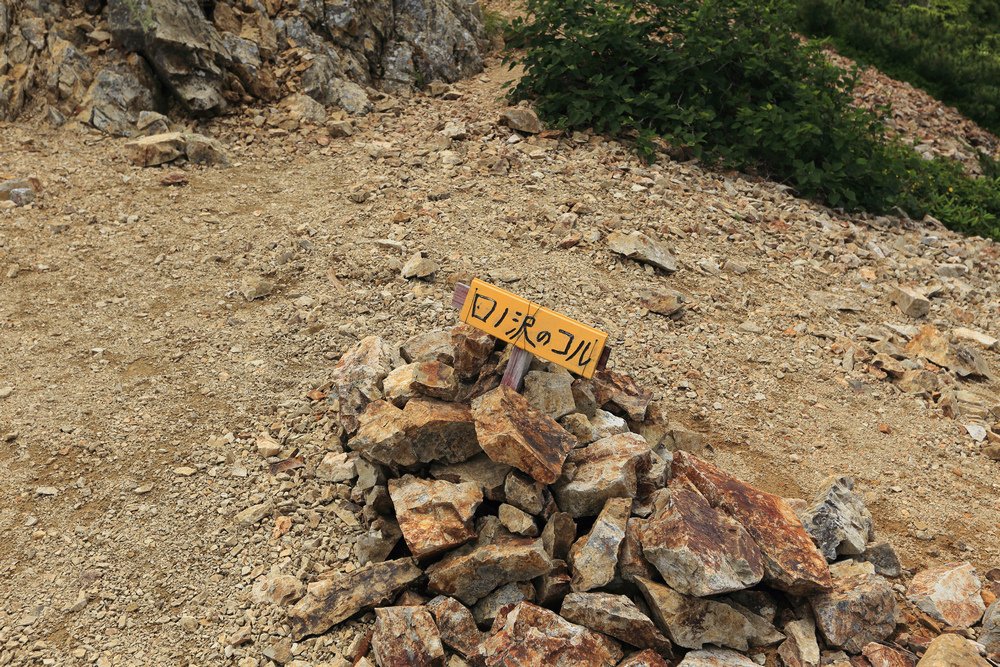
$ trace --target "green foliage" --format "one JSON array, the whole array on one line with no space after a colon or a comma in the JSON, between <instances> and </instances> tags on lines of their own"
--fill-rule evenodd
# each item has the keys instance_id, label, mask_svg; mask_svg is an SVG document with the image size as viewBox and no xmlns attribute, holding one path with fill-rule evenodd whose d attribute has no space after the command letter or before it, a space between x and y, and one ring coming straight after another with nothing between
<instances>
[{"instance_id":1,"label":"green foliage","mask_svg":"<svg viewBox=\"0 0 1000 667\"><path fill-rule=\"evenodd\" d=\"M483 9L483 23L485 32L487 37L492 40L497 38L502 37L508 26L508 22L504 16L495 10L487 9Z\"/></svg>"},{"instance_id":2,"label":"green foliage","mask_svg":"<svg viewBox=\"0 0 1000 667\"><path fill-rule=\"evenodd\" d=\"M915 2L904 0L798 0L798 25L804 33L814 36L831 37L839 49L858 60L871 63L888 74L923 88L937 98L955 106L966 115L994 132L1000 132L1000 3L996 0L938 0Z\"/></svg>"},{"instance_id":3,"label":"green foliage","mask_svg":"<svg viewBox=\"0 0 1000 667\"><path fill-rule=\"evenodd\" d=\"M831 65L815 45L802 44L793 33L794 8L789 0L527 0L528 19L516 19L510 29L510 45L524 49L523 54L507 56L512 65L522 63L525 73L510 92L513 99L532 99L539 114L555 127L591 128L600 133L634 137L639 152L652 159L657 137L686 148L710 163L754 172L792 185L799 193L840 208L884 211L898 205L915 216L929 213L956 227L995 235L1000 196L943 164L925 162L913 150L887 138L878 117L851 105L854 74Z\"/></svg>"}]
</instances>

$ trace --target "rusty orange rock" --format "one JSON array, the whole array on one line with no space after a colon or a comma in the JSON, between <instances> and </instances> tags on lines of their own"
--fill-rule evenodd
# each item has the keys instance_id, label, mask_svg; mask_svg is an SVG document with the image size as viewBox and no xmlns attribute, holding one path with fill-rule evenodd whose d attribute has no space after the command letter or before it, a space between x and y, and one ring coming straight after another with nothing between
<instances>
[{"instance_id":1,"label":"rusty orange rock","mask_svg":"<svg viewBox=\"0 0 1000 667\"><path fill-rule=\"evenodd\" d=\"M550 485L559 478L566 457L575 444L576 439L551 418L530 406L525 398L509 387L502 385L478 398L471 405L479 444L492 460L513 466L540 482Z\"/></svg>"},{"instance_id":2,"label":"rusty orange rock","mask_svg":"<svg viewBox=\"0 0 1000 667\"><path fill-rule=\"evenodd\" d=\"M908 652L902 649L877 643L871 643L863 647L862 653L868 660L872 667L914 667L916 663L915 657Z\"/></svg>"},{"instance_id":3,"label":"rusty orange rock","mask_svg":"<svg viewBox=\"0 0 1000 667\"><path fill-rule=\"evenodd\" d=\"M973 566L967 563L951 563L921 571L912 580L907 590L907 598L920 609L937 620L955 628L968 628L980 620L985 610L985 605L981 597L981 583Z\"/></svg>"},{"instance_id":4,"label":"rusty orange rock","mask_svg":"<svg viewBox=\"0 0 1000 667\"><path fill-rule=\"evenodd\" d=\"M794 511L782 497L761 491L725 473L713 465L685 452L676 452L673 461L674 478L689 480L713 507L721 510L741 524L755 541L763 557L765 570L764 581L776 588L795 595L807 595L832 590L833 582L826 560L817 548Z\"/></svg>"},{"instance_id":5,"label":"rusty orange rock","mask_svg":"<svg viewBox=\"0 0 1000 667\"><path fill-rule=\"evenodd\" d=\"M560 609L560 615L567 620L612 637L635 647L655 649L665 655L671 655L671 643L659 630L650 618L641 612L634 602L626 596L603 593L575 592L567 595Z\"/></svg>"},{"instance_id":6,"label":"rusty orange rock","mask_svg":"<svg viewBox=\"0 0 1000 667\"><path fill-rule=\"evenodd\" d=\"M371 647L377 663L381 667L443 667L445 655L440 635L432 615L426 608L419 606L395 606L375 609L375 622L371 643Z\"/></svg>"},{"instance_id":7,"label":"rusty orange rock","mask_svg":"<svg viewBox=\"0 0 1000 667\"><path fill-rule=\"evenodd\" d=\"M409 475L388 481L388 489L403 536L414 557L420 559L438 554L468 542L476 536L472 526L473 515L484 498L478 485L471 483L455 484L447 481L422 479Z\"/></svg>"},{"instance_id":8,"label":"rusty orange rock","mask_svg":"<svg viewBox=\"0 0 1000 667\"><path fill-rule=\"evenodd\" d=\"M467 545L448 554L440 561L427 568L428 588L432 592L457 598L466 604L472 605L495 589L510 582L527 581L546 573L551 569L552 564L542 545L541 539L509 538L496 543Z\"/></svg>"},{"instance_id":9,"label":"rusty orange rock","mask_svg":"<svg viewBox=\"0 0 1000 667\"><path fill-rule=\"evenodd\" d=\"M682 481L657 493L658 508L651 518L644 522L640 535L642 551L647 561L656 567L666 583L679 592L700 597L741 590L756 585L764 576L763 558L755 542L740 524L721 511L711 507L705 498L688 482Z\"/></svg>"},{"instance_id":10,"label":"rusty orange rock","mask_svg":"<svg viewBox=\"0 0 1000 667\"><path fill-rule=\"evenodd\" d=\"M592 379L594 396L598 406L636 422L642 422L646 417L647 410L652 399L652 395L640 389L633 378L625 374L612 371L598 371Z\"/></svg>"},{"instance_id":11,"label":"rusty orange rock","mask_svg":"<svg viewBox=\"0 0 1000 667\"><path fill-rule=\"evenodd\" d=\"M376 401L368 405L361 417L358 432L349 442L350 449L361 453L368 459L387 466L409 468L421 463L440 461L451 463L463 461L480 452L471 412L467 406L428 399L411 399L402 410L387 401Z\"/></svg>"},{"instance_id":12,"label":"rusty orange rock","mask_svg":"<svg viewBox=\"0 0 1000 667\"><path fill-rule=\"evenodd\" d=\"M613 640L579 625L573 624L552 612L528 602L521 602L504 616L497 616L497 624L502 623L497 631L480 645L475 662L486 667L497 667L515 665L536 665L548 667L614 667L622 657L622 652Z\"/></svg>"}]
</instances>

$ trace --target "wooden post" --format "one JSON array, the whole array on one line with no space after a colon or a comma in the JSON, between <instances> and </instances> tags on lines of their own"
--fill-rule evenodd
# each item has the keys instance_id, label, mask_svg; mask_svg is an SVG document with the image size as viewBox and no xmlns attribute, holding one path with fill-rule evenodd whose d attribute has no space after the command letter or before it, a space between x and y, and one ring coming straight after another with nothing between
<instances>
[{"instance_id":1,"label":"wooden post","mask_svg":"<svg viewBox=\"0 0 1000 667\"><path fill-rule=\"evenodd\" d=\"M501 383L512 388L516 391L520 391L522 383L534 357L531 353L519 347L514 347L509 358ZM452 307L458 310L462 309L470 289L469 285L457 283L454 289L452 300ZM611 347L606 345L597 364L598 370L604 370L610 357Z\"/></svg>"}]
</instances>

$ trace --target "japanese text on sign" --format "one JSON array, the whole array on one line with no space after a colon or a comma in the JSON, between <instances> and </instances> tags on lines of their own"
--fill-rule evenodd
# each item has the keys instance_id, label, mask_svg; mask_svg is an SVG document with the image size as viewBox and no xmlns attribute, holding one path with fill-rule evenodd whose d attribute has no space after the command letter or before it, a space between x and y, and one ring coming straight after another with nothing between
<instances>
[{"instance_id":1,"label":"japanese text on sign","mask_svg":"<svg viewBox=\"0 0 1000 667\"><path fill-rule=\"evenodd\" d=\"M586 378L593 377L607 340L607 334L478 279L473 281L460 313L461 321L547 361L552 362Z\"/></svg>"}]
</instances>

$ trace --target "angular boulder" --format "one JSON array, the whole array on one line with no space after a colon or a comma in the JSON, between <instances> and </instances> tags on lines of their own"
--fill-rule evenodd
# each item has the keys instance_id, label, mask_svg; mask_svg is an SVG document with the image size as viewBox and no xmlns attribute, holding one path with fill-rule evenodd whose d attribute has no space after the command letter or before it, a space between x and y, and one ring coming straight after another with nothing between
<instances>
[{"instance_id":1,"label":"angular boulder","mask_svg":"<svg viewBox=\"0 0 1000 667\"><path fill-rule=\"evenodd\" d=\"M456 373L462 380L470 380L479 376L481 370L493 351L497 341L487 333L465 324L461 324L452 328L450 334L454 361L453 365Z\"/></svg>"},{"instance_id":2,"label":"angular boulder","mask_svg":"<svg viewBox=\"0 0 1000 667\"><path fill-rule=\"evenodd\" d=\"M313 582L307 586L306 595L289 610L288 618L293 638L299 640L307 636L319 634L359 612L390 601L398 592L421 577L423 573L412 559L407 558L369 565L352 572Z\"/></svg>"},{"instance_id":3,"label":"angular boulder","mask_svg":"<svg viewBox=\"0 0 1000 667\"><path fill-rule=\"evenodd\" d=\"M996 657L1000 656L1000 602L993 602L986 611L983 617L982 624L982 629L979 636L979 640L986 648L988 654L992 657Z\"/></svg>"},{"instance_id":4,"label":"angular boulder","mask_svg":"<svg viewBox=\"0 0 1000 667\"><path fill-rule=\"evenodd\" d=\"M471 611L455 599L445 596L438 596L427 602L427 608L433 615L443 643L464 657L469 658L474 655L479 645L485 638L485 634L479 630Z\"/></svg>"},{"instance_id":5,"label":"angular boulder","mask_svg":"<svg viewBox=\"0 0 1000 667\"><path fill-rule=\"evenodd\" d=\"M507 608L508 609L523 601L534 602L536 594L533 584L529 582L512 582L498 588L481 599L474 605L472 612L475 620L479 627L490 627L498 616Z\"/></svg>"},{"instance_id":6,"label":"angular boulder","mask_svg":"<svg viewBox=\"0 0 1000 667\"><path fill-rule=\"evenodd\" d=\"M420 395L445 400L452 400L457 390L457 379L451 367L439 361L427 361L403 365L390 372L383 381L384 398L398 405L403 405L409 400Z\"/></svg>"},{"instance_id":7,"label":"angular boulder","mask_svg":"<svg viewBox=\"0 0 1000 667\"><path fill-rule=\"evenodd\" d=\"M551 567L551 560L544 550L540 539L510 538L496 543L467 545L448 554L440 561L427 568L428 589L435 593L454 597L468 605L472 605L495 589L507 583L530 580L548 572Z\"/></svg>"},{"instance_id":8,"label":"angular boulder","mask_svg":"<svg viewBox=\"0 0 1000 667\"><path fill-rule=\"evenodd\" d=\"M566 457L575 444L575 438L548 416L531 407L525 398L509 387L502 385L472 401L472 414L475 420L475 430L482 450L495 461L508 464L529 475L539 482L550 484L559 478Z\"/></svg>"},{"instance_id":9,"label":"angular boulder","mask_svg":"<svg viewBox=\"0 0 1000 667\"><path fill-rule=\"evenodd\" d=\"M443 667L445 655L439 631L431 614L426 608L418 606L395 606L375 609L375 622L371 642L371 649L379 667Z\"/></svg>"},{"instance_id":10,"label":"angular boulder","mask_svg":"<svg viewBox=\"0 0 1000 667\"><path fill-rule=\"evenodd\" d=\"M544 549L552 558L565 561L576 538L576 524L569 514L561 512L557 512L548 519L541 536Z\"/></svg>"},{"instance_id":11,"label":"angular boulder","mask_svg":"<svg viewBox=\"0 0 1000 667\"><path fill-rule=\"evenodd\" d=\"M368 405L361 417L358 432L349 442L350 448L383 465L406 468L435 461L454 463L465 461L481 451L477 439L471 412L467 406L428 399L413 399L401 410L387 401L376 401Z\"/></svg>"},{"instance_id":12,"label":"angular boulder","mask_svg":"<svg viewBox=\"0 0 1000 667\"><path fill-rule=\"evenodd\" d=\"M973 566L969 562L963 563L952 563L921 571L913 578L906 592L907 599L921 610L937 620L954 628L961 629L970 627L979 621L986 609L981 596L981 583Z\"/></svg>"},{"instance_id":13,"label":"angular boulder","mask_svg":"<svg viewBox=\"0 0 1000 667\"><path fill-rule=\"evenodd\" d=\"M388 489L404 539L414 557L420 559L436 555L463 544L476 537L472 524L473 515L483 500L482 492L477 485L470 483L454 484L446 481L421 479L410 475L388 481Z\"/></svg>"},{"instance_id":14,"label":"angular boulder","mask_svg":"<svg viewBox=\"0 0 1000 667\"><path fill-rule=\"evenodd\" d=\"M558 420L574 411L575 405L571 388L574 377L567 371L548 372L538 371L531 371L525 376L523 394L528 403L553 419Z\"/></svg>"},{"instance_id":15,"label":"angular boulder","mask_svg":"<svg viewBox=\"0 0 1000 667\"><path fill-rule=\"evenodd\" d=\"M875 535L872 517L861 497L854 492L854 480L849 477L833 477L826 479L811 506L798 514L806 530L813 538L826 559L831 562L837 560L838 556L856 556L864 553L868 543L874 539Z\"/></svg>"},{"instance_id":16,"label":"angular boulder","mask_svg":"<svg viewBox=\"0 0 1000 667\"><path fill-rule=\"evenodd\" d=\"M407 363L416 363L436 361L452 366L454 362L455 352L455 347L452 341L452 333L447 330L442 329L413 335L403 343L400 350L401 355Z\"/></svg>"},{"instance_id":17,"label":"angular boulder","mask_svg":"<svg viewBox=\"0 0 1000 667\"><path fill-rule=\"evenodd\" d=\"M614 667L622 657L622 652L613 640L579 625L573 624L552 612L527 602L521 602L508 613L497 631L480 645L475 662L486 667L497 667L515 665L543 665L547 667Z\"/></svg>"},{"instance_id":18,"label":"angular boulder","mask_svg":"<svg viewBox=\"0 0 1000 667\"><path fill-rule=\"evenodd\" d=\"M871 665L871 667L915 667L916 663L916 658L908 652L898 648L878 643L872 643L867 645L863 648L862 653Z\"/></svg>"},{"instance_id":19,"label":"angular boulder","mask_svg":"<svg viewBox=\"0 0 1000 667\"><path fill-rule=\"evenodd\" d=\"M833 584L828 565L793 510L785 500L775 495L761 491L723 472L715 466L684 452L675 452L673 463L673 478L689 480L713 507L721 510L741 524L755 541L764 559L765 581L777 589L796 595L805 595L832 590Z\"/></svg>"},{"instance_id":20,"label":"angular boulder","mask_svg":"<svg viewBox=\"0 0 1000 667\"><path fill-rule=\"evenodd\" d=\"M544 485L538 483L528 476L516 471L511 471L507 476L504 483L504 497L508 503L529 514L536 515L541 514L544 508L545 502Z\"/></svg>"},{"instance_id":21,"label":"angular boulder","mask_svg":"<svg viewBox=\"0 0 1000 667\"><path fill-rule=\"evenodd\" d=\"M749 646L748 638L753 632L753 628L744 616L724 603L682 595L666 586L637 576L635 582L646 601L657 624L674 644L689 649L701 649L706 643L746 651Z\"/></svg>"},{"instance_id":22,"label":"angular boulder","mask_svg":"<svg viewBox=\"0 0 1000 667\"><path fill-rule=\"evenodd\" d=\"M917 667L990 667L990 663L980 656L978 651L973 643L957 634L942 634L931 642L923 656L917 664Z\"/></svg>"},{"instance_id":23,"label":"angular boulder","mask_svg":"<svg viewBox=\"0 0 1000 667\"><path fill-rule=\"evenodd\" d=\"M637 491L639 470L648 468L651 464L650 450L642 437L632 433L625 433L606 438L570 452L566 460L564 475L554 484L552 491L560 508L575 518L596 515L610 497L634 497Z\"/></svg>"},{"instance_id":24,"label":"angular boulder","mask_svg":"<svg viewBox=\"0 0 1000 667\"><path fill-rule=\"evenodd\" d=\"M125 149L131 162L137 166L144 167L151 167L170 162L181 157L185 154L185 142L182 134L178 132L168 133L141 137L125 144Z\"/></svg>"},{"instance_id":25,"label":"angular boulder","mask_svg":"<svg viewBox=\"0 0 1000 667\"><path fill-rule=\"evenodd\" d=\"M654 515L644 522L639 537L644 556L660 573L666 583L680 593L701 597L740 590L751 587L760 582L764 574L763 558L755 542L740 524L722 512L713 508L690 483L676 483L671 487L658 492L657 501L663 504Z\"/></svg>"},{"instance_id":26,"label":"angular boulder","mask_svg":"<svg viewBox=\"0 0 1000 667\"><path fill-rule=\"evenodd\" d=\"M646 649L630 656L621 662L617 667L670 667L669 663L655 651L651 649Z\"/></svg>"},{"instance_id":27,"label":"angular boulder","mask_svg":"<svg viewBox=\"0 0 1000 667\"><path fill-rule=\"evenodd\" d=\"M658 652L669 655L671 650L671 643L660 631L649 617L642 613L632 600L625 596L605 593L572 592L564 598L559 614L567 620L641 649L654 649Z\"/></svg>"},{"instance_id":28,"label":"angular boulder","mask_svg":"<svg viewBox=\"0 0 1000 667\"><path fill-rule=\"evenodd\" d=\"M778 655L786 667L818 667L821 659L820 649L817 641L815 624L809 618L787 622L784 628L787 639L779 646Z\"/></svg>"},{"instance_id":29,"label":"angular boulder","mask_svg":"<svg viewBox=\"0 0 1000 667\"><path fill-rule=\"evenodd\" d=\"M859 653L868 643L886 640L895 630L898 611L893 589L887 580L874 573L858 573L847 569L845 577L836 568L833 590L811 597L810 601L816 620L816 625L829 645L853 653Z\"/></svg>"},{"instance_id":30,"label":"angular boulder","mask_svg":"<svg viewBox=\"0 0 1000 667\"><path fill-rule=\"evenodd\" d=\"M588 534L578 540L570 550L569 558L572 574L571 588L575 591L586 591L605 586L612 581L615 575L620 547L625 537L626 524L630 514L631 502L630 498L612 498L607 501Z\"/></svg>"}]
</instances>

